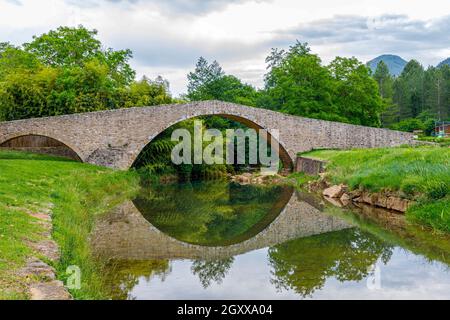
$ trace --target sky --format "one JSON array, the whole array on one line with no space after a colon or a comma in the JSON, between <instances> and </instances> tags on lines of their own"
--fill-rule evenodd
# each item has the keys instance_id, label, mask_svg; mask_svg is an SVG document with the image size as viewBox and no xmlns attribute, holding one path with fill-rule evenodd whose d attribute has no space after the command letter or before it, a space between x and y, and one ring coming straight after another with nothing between
<instances>
[{"instance_id":1,"label":"sky","mask_svg":"<svg viewBox=\"0 0 450 320\"><path fill-rule=\"evenodd\" d=\"M186 92L187 73L193 69L198 58L202 56L211 61L217 59L227 74L232 74L257 87L261 87L266 69L265 58L272 48L287 48L297 40L309 43L313 52L319 54L324 64L328 63L338 56L355 57L365 62L381 54L398 54L406 60L416 59L425 66L435 65L450 56L450 1L444 0L215 0L0 0L0 42L9 42L16 45L31 41L33 35L39 35L62 25L71 26L83 25L88 28L98 30L98 37L106 47L117 49L130 48L133 52L132 67L136 70L138 79L144 75L154 78L159 75L169 80L172 94L176 96Z\"/></svg>"}]
</instances>

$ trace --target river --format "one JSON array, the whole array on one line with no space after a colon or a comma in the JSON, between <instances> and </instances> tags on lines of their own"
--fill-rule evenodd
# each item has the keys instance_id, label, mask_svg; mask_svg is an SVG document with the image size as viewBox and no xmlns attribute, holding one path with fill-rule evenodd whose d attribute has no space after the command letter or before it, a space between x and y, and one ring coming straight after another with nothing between
<instances>
[{"instance_id":1,"label":"river","mask_svg":"<svg viewBox=\"0 0 450 320\"><path fill-rule=\"evenodd\" d=\"M138 197L122 204L98 220L91 241L95 256L109 262L103 278L111 299L394 299L450 299L450 240L447 236L434 234L406 222L402 216L384 210L367 207L342 209L328 204L322 199L286 186L256 186L214 181L144 187Z\"/></svg>"}]
</instances>

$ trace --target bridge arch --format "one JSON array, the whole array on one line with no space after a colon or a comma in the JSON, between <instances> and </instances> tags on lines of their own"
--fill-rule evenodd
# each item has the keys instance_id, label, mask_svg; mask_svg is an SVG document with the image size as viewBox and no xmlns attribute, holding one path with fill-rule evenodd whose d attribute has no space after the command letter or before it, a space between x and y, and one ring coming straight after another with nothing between
<instances>
[{"instance_id":1,"label":"bridge arch","mask_svg":"<svg viewBox=\"0 0 450 320\"><path fill-rule=\"evenodd\" d=\"M138 146L137 150L128 161L127 168L131 168L147 145L153 142L156 137L171 127L183 121L199 117L212 116L217 116L238 122L254 130L264 130L267 134L267 141L269 145L272 140L279 144L279 157L283 166L283 170L292 171L294 164L293 160L289 154L285 145L282 141L282 139L277 139L271 135L271 130L263 126L246 116L230 112L223 113L223 112L216 113L212 112L207 112L205 113L196 113L192 115L186 115L174 121L169 122L156 133L150 136Z\"/></svg>"},{"instance_id":2,"label":"bridge arch","mask_svg":"<svg viewBox=\"0 0 450 320\"><path fill-rule=\"evenodd\" d=\"M20 133L13 134L6 137L0 141L0 149L27 151L37 153L59 156L69 158L83 163L80 153L77 149L65 142L61 141L61 139L55 138L48 135L32 132L22 132Z\"/></svg>"}]
</instances>

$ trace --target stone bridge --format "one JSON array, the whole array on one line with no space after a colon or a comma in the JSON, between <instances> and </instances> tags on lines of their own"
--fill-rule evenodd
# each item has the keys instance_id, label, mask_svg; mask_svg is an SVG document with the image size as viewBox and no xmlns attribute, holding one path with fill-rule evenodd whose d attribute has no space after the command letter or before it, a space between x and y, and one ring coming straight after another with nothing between
<instances>
[{"instance_id":1,"label":"stone bridge","mask_svg":"<svg viewBox=\"0 0 450 320\"><path fill-rule=\"evenodd\" d=\"M145 146L162 131L183 120L199 116L218 115L238 121L252 128L264 129L269 133L279 129L280 158L286 168L292 168L297 153L320 148L336 148L340 149L394 146L413 143L413 135L409 133L305 118L280 113L269 110L216 101L204 101L191 103L146 107L139 107L69 115L4 122L0 122L0 148L6 148L51 153L59 153L84 162L121 169L126 169L131 166Z\"/></svg>"},{"instance_id":2,"label":"stone bridge","mask_svg":"<svg viewBox=\"0 0 450 320\"><path fill-rule=\"evenodd\" d=\"M91 242L94 251L97 255L109 258L123 260L180 259L197 259L208 260L223 259L266 247L271 247L295 239L350 228L351 225L337 217L322 213L323 206L314 198L309 195L294 191L277 217L268 225L257 234L250 238L237 243L221 246L205 246L187 243L176 239L160 231L144 218L132 201L128 201L117 207L109 214L101 217L98 221L91 237Z\"/></svg>"}]
</instances>

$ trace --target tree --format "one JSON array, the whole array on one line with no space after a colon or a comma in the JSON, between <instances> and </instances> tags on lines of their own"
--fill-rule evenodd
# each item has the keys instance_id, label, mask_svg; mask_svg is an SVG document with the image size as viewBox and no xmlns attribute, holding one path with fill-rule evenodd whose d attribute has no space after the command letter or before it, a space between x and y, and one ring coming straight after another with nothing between
<instances>
[{"instance_id":1,"label":"tree","mask_svg":"<svg viewBox=\"0 0 450 320\"><path fill-rule=\"evenodd\" d=\"M384 107L384 103L379 94L377 84L370 76L369 69L355 58L350 59L338 57L327 67L322 66L320 58L316 55L311 53L307 43L297 42L286 51L274 49L266 59L269 70L265 77L265 89L257 99L257 105L290 114L322 119L374 126L380 126L380 114Z\"/></svg>"},{"instance_id":2,"label":"tree","mask_svg":"<svg viewBox=\"0 0 450 320\"><path fill-rule=\"evenodd\" d=\"M392 99L393 95L393 78L390 74L389 70L386 64L382 61L380 61L377 66L377 67L373 76L378 85L380 96L384 99Z\"/></svg>"},{"instance_id":3,"label":"tree","mask_svg":"<svg viewBox=\"0 0 450 320\"><path fill-rule=\"evenodd\" d=\"M440 69L442 77L442 86L443 96L441 101L440 102L440 106L438 110L441 120L445 120L446 119L450 120L450 66L448 65L444 65L440 67Z\"/></svg>"},{"instance_id":4,"label":"tree","mask_svg":"<svg viewBox=\"0 0 450 320\"><path fill-rule=\"evenodd\" d=\"M339 115L351 123L369 126L377 126L381 125L380 116L384 108L384 104L382 99L376 82L370 75L369 69L363 64L355 58L346 58L338 57L332 61L328 67L334 80L333 90L334 88L333 101L339 111Z\"/></svg>"},{"instance_id":5,"label":"tree","mask_svg":"<svg viewBox=\"0 0 450 320\"><path fill-rule=\"evenodd\" d=\"M321 65L321 60L317 55L311 54L309 48L306 43L298 42L287 51L273 49L271 54L266 60L269 64L269 70L265 78L266 83L262 98L258 101L266 104L261 106L280 111L296 115L324 118L338 119L336 108L333 106L331 97L332 87L332 80L330 72Z\"/></svg>"},{"instance_id":6,"label":"tree","mask_svg":"<svg viewBox=\"0 0 450 320\"><path fill-rule=\"evenodd\" d=\"M37 71L41 66L38 59L34 55L27 52L18 47L11 45L8 43L0 43L0 81L8 74L26 70L31 71Z\"/></svg>"},{"instance_id":7,"label":"tree","mask_svg":"<svg viewBox=\"0 0 450 320\"><path fill-rule=\"evenodd\" d=\"M197 87L196 91L191 92L190 96L191 100L218 100L253 106L256 104L257 92L252 86L242 83L241 80L234 76L230 75L224 75L216 79L206 83L201 86Z\"/></svg>"},{"instance_id":8,"label":"tree","mask_svg":"<svg viewBox=\"0 0 450 320\"><path fill-rule=\"evenodd\" d=\"M25 50L34 55L44 64L48 66L59 67L81 67L86 63L95 60L108 66L109 70L109 75L120 84L128 84L134 79L135 73L128 63L129 59L133 56L130 49L116 51L110 48L103 49L100 41L95 38L97 34L97 30L89 30L81 25L75 28L67 27L60 27L56 30L52 30L47 33L40 36L33 36L33 42L23 44Z\"/></svg>"},{"instance_id":9,"label":"tree","mask_svg":"<svg viewBox=\"0 0 450 320\"><path fill-rule=\"evenodd\" d=\"M141 81L133 82L135 73L128 64L131 54L131 50L123 50L103 49L100 41L95 38L97 32L80 26L76 28L60 27L38 37L33 37L33 41L20 47L13 46L8 43L0 43L0 120L10 120L112 109L124 107L164 104L172 102L167 81L160 77L152 81L145 78Z\"/></svg>"},{"instance_id":10,"label":"tree","mask_svg":"<svg viewBox=\"0 0 450 320\"><path fill-rule=\"evenodd\" d=\"M144 76L140 81L134 82L130 85L129 96L126 100L125 107L138 106L146 106L166 104L172 102L172 99L169 93L168 88L169 86L168 81L159 76L153 81Z\"/></svg>"},{"instance_id":11,"label":"tree","mask_svg":"<svg viewBox=\"0 0 450 320\"><path fill-rule=\"evenodd\" d=\"M190 72L188 75L188 83L187 87L188 89L188 93L187 97L192 100L202 100L198 95L201 88L218 79L222 77L224 73L221 67L217 61L213 61L210 65L204 57L200 57L196 65L194 72Z\"/></svg>"},{"instance_id":12,"label":"tree","mask_svg":"<svg viewBox=\"0 0 450 320\"><path fill-rule=\"evenodd\" d=\"M396 79L394 87L394 102L398 104L400 111L400 119L413 118L423 111L424 107L424 70L421 64L415 60L408 62L400 76Z\"/></svg>"}]
</instances>

